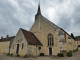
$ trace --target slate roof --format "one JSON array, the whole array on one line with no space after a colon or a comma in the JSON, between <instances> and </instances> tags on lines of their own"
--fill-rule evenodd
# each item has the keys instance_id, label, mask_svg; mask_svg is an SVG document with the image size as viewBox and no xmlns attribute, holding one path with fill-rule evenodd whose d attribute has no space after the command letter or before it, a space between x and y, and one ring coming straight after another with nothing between
<instances>
[{"instance_id":1,"label":"slate roof","mask_svg":"<svg viewBox=\"0 0 80 60\"><path fill-rule=\"evenodd\" d=\"M24 35L29 45L42 45L42 44L35 35L31 32L25 30L21 28L20 28Z\"/></svg>"},{"instance_id":2,"label":"slate roof","mask_svg":"<svg viewBox=\"0 0 80 60\"><path fill-rule=\"evenodd\" d=\"M15 36L11 36L11 37L0 39L0 42L8 41L12 40Z\"/></svg>"}]
</instances>

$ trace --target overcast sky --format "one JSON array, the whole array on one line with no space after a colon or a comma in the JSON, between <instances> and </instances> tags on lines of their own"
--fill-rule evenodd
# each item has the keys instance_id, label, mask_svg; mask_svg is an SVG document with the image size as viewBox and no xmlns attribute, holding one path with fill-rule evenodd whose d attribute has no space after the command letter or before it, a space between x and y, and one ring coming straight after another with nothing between
<instances>
[{"instance_id":1,"label":"overcast sky","mask_svg":"<svg viewBox=\"0 0 80 60\"><path fill-rule=\"evenodd\" d=\"M13 36L16 35L19 29L19 28L23 28L24 29L29 30L33 24L35 20L35 14L36 16L38 6L39 0L0 0L0 38L1 36L6 37L7 33L9 36ZM76 36L80 35L80 0L40 0L40 4L41 10L42 15L55 24L61 28L62 28L67 32L70 34L73 33L75 37Z\"/></svg>"}]
</instances>

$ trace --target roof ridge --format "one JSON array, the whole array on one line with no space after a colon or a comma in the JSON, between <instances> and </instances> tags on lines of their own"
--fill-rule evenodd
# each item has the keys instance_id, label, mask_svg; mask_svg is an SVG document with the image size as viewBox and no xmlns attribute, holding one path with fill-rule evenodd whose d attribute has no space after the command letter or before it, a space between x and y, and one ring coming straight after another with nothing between
<instances>
[{"instance_id":1,"label":"roof ridge","mask_svg":"<svg viewBox=\"0 0 80 60\"><path fill-rule=\"evenodd\" d=\"M20 28L20 29L25 31L28 32L33 33L24 29Z\"/></svg>"},{"instance_id":2,"label":"roof ridge","mask_svg":"<svg viewBox=\"0 0 80 60\"><path fill-rule=\"evenodd\" d=\"M71 37L71 35L70 35L63 29L57 26L57 25L50 21L42 15L41 16L54 25L65 32L66 33Z\"/></svg>"},{"instance_id":3,"label":"roof ridge","mask_svg":"<svg viewBox=\"0 0 80 60\"><path fill-rule=\"evenodd\" d=\"M12 36L8 37L9 38L14 37L16 36ZM7 39L6 37L2 39Z\"/></svg>"}]
</instances>

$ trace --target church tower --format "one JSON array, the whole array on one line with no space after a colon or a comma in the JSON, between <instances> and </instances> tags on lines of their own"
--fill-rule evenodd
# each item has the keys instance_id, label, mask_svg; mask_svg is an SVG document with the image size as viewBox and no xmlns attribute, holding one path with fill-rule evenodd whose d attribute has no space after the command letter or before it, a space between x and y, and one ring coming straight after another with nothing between
<instances>
[{"instance_id":1,"label":"church tower","mask_svg":"<svg viewBox=\"0 0 80 60\"><path fill-rule=\"evenodd\" d=\"M37 18L41 13L40 6L40 2L38 5L37 15L36 13L35 18L35 22Z\"/></svg>"}]
</instances>

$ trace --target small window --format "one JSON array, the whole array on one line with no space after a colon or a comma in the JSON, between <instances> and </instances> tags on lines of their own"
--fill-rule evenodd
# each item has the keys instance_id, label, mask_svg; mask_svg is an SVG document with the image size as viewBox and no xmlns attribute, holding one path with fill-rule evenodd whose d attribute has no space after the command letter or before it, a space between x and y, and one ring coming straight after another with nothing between
<instances>
[{"instance_id":1,"label":"small window","mask_svg":"<svg viewBox=\"0 0 80 60\"><path fill-rule=\"evenodd\" d=\"M77 46L80 47L80 45Z\"/></svg>"},{"instance_id":2,"label":"small window","mask_svg":"<svg viewBox=\"0 0 80 60\"><path fill-rule=\"evenodd\" d=\"M68 39L71 39L71 37L68 37Z\"/></svg>"},{"instance_id":3,"label":"small window","mask_svg":"<svg viewBox=\"0 0 80 60\"><path fill-rule=\"evenodd\" d=\"M14 43L13 45L13 50L14 48Z\"/></svg>"},{"instance_id":4,"label":"small window","mask_svg":"<svg viewBox=\"0 0 80 60\"><path fill-rule=\"evenodd\" d=\"M79 42L80 44L80 41Z\"/></svg>"},{"instance_id":5,"label":"small window","mask_svg":"<svg viewBox=\"0 0 80 60\"><path fill-rule=\"evenodd\" d=\"M77 43L78 45L78 40Z\"/></svg>"},{"instance_id":6,"label":"small window","mask_svg":"<svg viewBox=\"0 0 80 60\"><path fill-rule=\"evenodd\" d=\"M22 42L22 50L24 45Z\"/></svg>"},{"instance_id":7,"label":"small window","mask_svg":"<svg viewBox=\"0 0 80 60\"><path fill-rule=\"evenodd\" d=\"M19 40L18 41L19 43Z\"/></svg>"}]
</instances>

